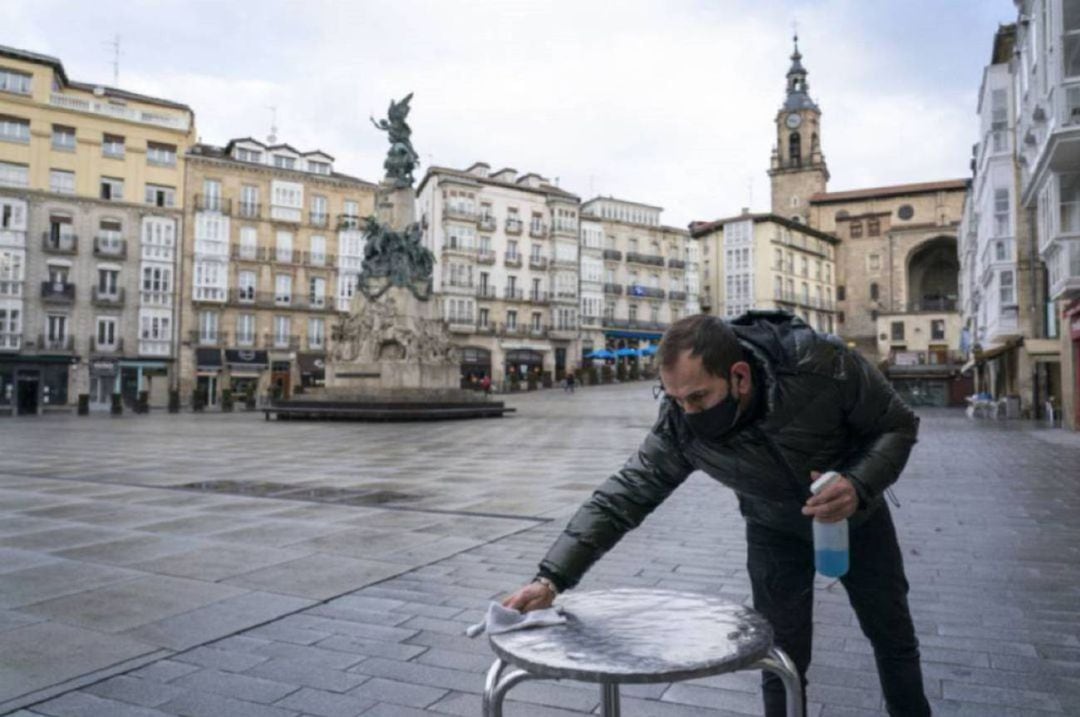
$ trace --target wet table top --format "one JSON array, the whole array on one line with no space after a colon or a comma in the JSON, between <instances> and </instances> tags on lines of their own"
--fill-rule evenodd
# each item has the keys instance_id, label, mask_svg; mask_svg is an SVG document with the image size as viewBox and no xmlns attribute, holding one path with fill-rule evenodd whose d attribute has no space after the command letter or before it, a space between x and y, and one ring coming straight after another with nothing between
<instances>
[{"instance_id":1,"label":"wet table top","mask_svg":"<svg viewBox=\"0 0 1080 717\"><path fill-rule=\"evenodd\" d=\"M567 618L567 624L492 635L489 639L494 652L505 661L540 677L561 678L595 682L635 683L678 681L744 669L766 656L773 643L773 631L766 619L748 607L702 594L650 589L618 589L568 594L557 600Z\"/></svg>"}]
</instances>

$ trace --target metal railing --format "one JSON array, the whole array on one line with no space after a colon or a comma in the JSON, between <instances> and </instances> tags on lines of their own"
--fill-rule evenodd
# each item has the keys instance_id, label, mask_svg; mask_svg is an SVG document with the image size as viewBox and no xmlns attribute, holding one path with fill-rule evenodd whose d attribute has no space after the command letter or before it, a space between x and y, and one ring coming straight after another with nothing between
<instances>
[{"instance_id":1,"label":"metal railing","mask_svg":"<svg viewBox=\"0 0 1080 717\"><path fill-rule=\"evenodd\" d=\"M678 269L685 269L686 265L686 261L679 259L672 258L668 260L668 267Z\"/></svg>"},{"instance_id":2,"label":"metal railing","mask_svg":"<svg viewBox=\"0 0 1080 717\"><path fill-rule=\"evenodd\" d=\"M495 287L490 285L479 285L476 290L476 295L478 298L491 299L495 299L497 296L497 292Z\"/></svg>"},{"instance_id":3,"label":"metal railing","mask_svg":"<svg viewBox=\"0 0 1080 717\"><path fill-rule=\"evenodd\" d=\"M207 195L195 194L195 205L197 211L211 211L218 212L222 214L231 214L231 199L225 198L215 195Z\"/></svg>"},{"instance_id":4,"label":"metal railing","mask_svg":"<svg viewBox=\"0 0 1080 717\"><path fill-rule=\"evenodd\" d=\"M605 294L621 295L623 292L623 287L621 284L607 283L603 283L603 290Z\"/></svg>"},{"instance_id":5,"label":"metal railing","mask_svg":"<svg viewBox=\"0 0 1080 717\"><path fill-rule=\"evenodd\" d=\"M213 334L203 334L199 329L189 330L189 339L192 344L203 346L225 346L228 342L228 334L225 332L217 332Z\"/></svg>"},{"instance_id":6,"label":"metal railing","mask_svg":"<svg viewBox=\"0 0 1080 717\"><path fill-rule=\"evenodd\" d=\"M687 298L687 293L683 291L672 290L668 292L668 298L672 300L681 301L685 301Z\"/></svg>"},{"instance_id":7,"label":"metal railing","mask_svg":"<svg viewBox=\"0 0 1080 717\"><path fill-rule=\"evenodd\" d=\"M523 301L523 289L507 287L504 289L503 298L507 300L519 301Z\"/></svg>"},{"instance_id":8,"label":"metal railing","mask_svg":"<svg viewBox=\"0 0 1080 717\"><path fill-rule=\"evenodd\" d=\"M38 334L38 349L44 351L49 351L74 352L74 337L70 335L62 337L50 337L45 334Z\"/></svg>"},{"instance_id":9,"label":"metal railing","mask_svg":"<svg viewBox=\"0 0 1080 717\"><path fill-rule=\"evenodd\" d=\"M41 297L43 301L54 303L73 303L75 299L76 288L74 283L64 282L42 281L41 286Z\"/></svg>"},{"instance_id":10,"label":"metal railing","mask_svg":"<svg viewBox=\"0 0 1080 717\"><path fill-rule=\"evenodd\" d=\"M522 267L522 255L518 254L504 253L504 266Z\"/></svg>"},{"instance_id":11,"label":"metal railing","mask_svg":"<svg viewBox=\"0 0 1080 717\"><path fill-rule=\"evenodd\" d=\"M655 298L665 298L665 290L651 287L642 286L638 284L630 284L626 285L626 296L633 296Z\"/></svg>"},{"instance_id":12,"label":"metal railing","mask_svg":"<svg viewBox=\"0 0 1080 717\"><path fill-rule=\"evenodd\" d=\"M529 233L530 237L541 238L546 237L548 233L548 229L546 223L536 222L530 222Z\"/></svg>"},{"instance_id":13,"label":"metal railing","mask_svg":"<svg viewBox=\"0 0 1080 717\"><path fill-rule=\"evenodd\" d=\"M469 209L452 205L447 205L443 207L443 219L458 219L470 222L476 222L479 216L475 209Z\"/></svg>"},{"instance_id":14,"label":"metal railing","mask_svg":"<svg viewBox=\"0 0 1080 717\"><path fill-rule=\"evenodd\" d=\"M231 244L231 258L235 260L246 261L265 261L266 257L266 247L248 246L238 244Z\"/></svg>"},{"instance_id":15,"label":"metal railing","mask_svg":"<svg viewBox=\"0 0 1080 717\"><path fill-rule=\"evenodd\" d=\"M648 265L664 267L664 258L658 255L644 254L636 252L628 252L626 255L627 262L631 262Z\"/></svg>"},{"instance_id":16,"label":"metal railing","mask_svg":"<svg viewBox=\"0 0 1080 717\"><path fill-rule=\"evenodd\" d=\"M492 215L479 215L478 222L479 228L483 231L495 231L497 224L497 219Z\"/></svg>"},{"instance_id":17,"label":"metal railing","mask_svg":"<svg viewBox=\"0 0 1080 717\"><path fill-rule=\"evenodd\" d=\"M523 229L523 222L519 219L507 218L505 225L505 233L514 235L521 234Z\"/></svg>"},{"instance_id":18,"label":"metal railing","mask_svg":"<svg viewBox=\"0 0 1080 717\"><path fill-rule=\"evenodd\" d=\"M262 213L262 207L261 203L255 202L248 202L240 201L238 204L238 216L245 218L260 218Z\"/></svg>"},{"instance_id":19,"label":"metal railing","mask_svg":"<svg viewBox=\"0 0 1080 717\"><path fill-rule=\"evenodd\" d=\"M550 303L551 297L548 291L534 290L529 292L528 300L532 303L536 303L545 304Z\"/></svg>"},{"instance_id":20,"label":"metal railing","mask_svg":"<svg viewBox=\"0 0 1080 717\"><path fill-rule=\"evenodd\" d=\"M93 253L97 256L109 257L121 259L126 258L127 252L127 244L126 240L107 236L99 236L94 238L93 247Z\"/></svg>"},{"instance_id":21,"label":"metal railing","mask_svg":"<svg viewBox=\"0 0 1080 717\"><path fill-rule=\"evenodd\" d=\"M124 288L117 288L113 290L103 290L98 286L92 288L92 303L97 306L114 307L123 306L125 298L125 292Z\"/></svg>"},{"instance_id":22,"label":"metal railing","mask_svg":"<svg viewBox=\"0 0 1080 717\"><path fill-rule=\"evenodd\" d=\"M56 254L73 254L77 253L78 241L78 236L74 234L64 233L56 233L48 231L43 233L42 246L44 252Z\"/></svg>"},{"instance_id":23,"label":"metal railing","mask_svg":"<svg viewBox=\"0 0 1080 717\"><path fill-rule=\"evenodd\" d=\"M264 334L264 339L266 347L281 348L286 348L295 350L300 348L300 338L296 335L281 335L269 334Z\"/></svg>"},{"instance_id":24,"label":"metal railing","mask_svg":"<svg viewBox=\"0 0 1080 717\"><path fill-rule=\"evenodd\" d=\"M96 335L91 335L89 339L89 345L91 353L122 353L124 344L123 338L117 338L111 343L98 342Z\"/></svg>"},{"instance_id":25,"label":"metal railing","mask_svg":"<svg viewBox=\"0 0 1080 717\"><path fill-rule=\"evenodd\" d=\"M548 260L546 257L530 256L529 261L529 269L546 270L548 266Z\"/></svg>"},{"instance_id":26,"label":"metal railing","mask_svg":"<svg viewBox=\"0 0 1080 717\"><path fill-rule=\"evenodd\" d=\"M309 224L313 227L323 228L327 226L329 221L329 214L326 212L319 212L309 211Z\"/></svg>"},{"instance_id":27,"label":"metal railing","mask_svg":"<svg viewBox=\"0 0 1080 717\"><path fill-rule=\"evenodd\" d=\"M602 253L603 259L607 260L611 260L620 261L623 255L621 251L613 249L604 249Z\"/></svg>"},{"instance_id":28,"label":"metal railing","mask_svg":"<svg viewBox=\"0 0 1080 717\"><path fill-rule=\"evenodd\" d=\"M494 264L496 259L496 251L480 249L477 253L477 262L480 264Z\"/></svg>"},{"instance_id":29,"label":"metal railing","mask_svg":"<svg viewBox=\"0 0 1080 717\"><path fill-rule=\"evenodd\" d=\"M339 214L337 218L337 226L338 230L360 230L362 220L358 215L343 214Z\"/></svg>"}]
</instances>

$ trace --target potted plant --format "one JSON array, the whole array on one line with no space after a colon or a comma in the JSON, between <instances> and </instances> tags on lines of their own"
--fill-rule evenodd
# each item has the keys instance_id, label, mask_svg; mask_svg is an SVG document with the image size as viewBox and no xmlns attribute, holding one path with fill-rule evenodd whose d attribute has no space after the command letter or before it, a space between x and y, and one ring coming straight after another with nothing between
<instances>
[{"instance_id":1,"label":"potted plant","mask_svg":"<svg viewBox=\"0 0 1080 717\"><path fill-rule=\"evenodd\" d=\"M515 374L510 377L510 389L515 392L521 390L521 384L519 376Z\"/></svg>"},{"instance_id":2,"label":"potted plant","mask_svg":"<svg viewBox=\"0 0 1080 717\"><path fill-rule=\"evenodd\" d=\"M233 412L233 395L231 389L222 389L221 406L221 410L224 412Z\"/></svg>"},{"instance_id":3,"label":"potted plant","mask_svg":"<svg viewBox=\"0 0 1080 717\"><path fill-rule=\"evenodd\" d=\"M77 414L83 416L89 415L89 394L78 394L78 403Z\"/></svg>"},{"instance_id":4,"label":"potted plant","mask_svg":"<svg viewBox=\"0 0 1080 717\"><path fill-rule=\"evenodd\" d=\"M204 410L206 402L205 394L203 390L197 388L192 391L192 407L193 411L200 412Z\"/></svg>"},{"instance_id":5,"label":"potted plant","mask_svg":"<svg viewBox=\"0 0 1080 717\"><path fill-rule=\"evenodd\" d=\"M135 412L139 414L147 414L149 411L149 391L144 390L139 392L136 401Z\"/></svg>"},{"instance_id":6,"label":"potted plant","mask_svg":"<svg viewBox=\"0 0 1080 717\"><path fill-rule=\"evenodd\" d=\"M121 415L123 412L122 393L113 393L111 396L111 402L110 413L113 415Z\"/></svg>"},{"instance_id":7,"label":"potted plant","mask_svg":"<svg viewBox=\"0 0 1080 717\"><path fill-rule=\"evenodd\" d=\"M552 388L553 382L552 375L550 371L544 371L542 374L542 384L544 388Z\"/></svg>"},{"instance_id":8,"label":"potted plant","mask_svg":"<svg viewBox=\"0 0 1080 717\"><path fill-rule=\"evenodd\" d=\"M179 390L173 389L169 391L168 412L174 414L179 413L180 409L180 394Z\"/></svg>"},{"instance_id":9,"label":"potted plant","mask_svg":"<svg viewBox=\"0 0 1080 717\"><path fill-rule=\"evenodd\" d=\"M530 391L535 391L538 386L538 381L537 377L535 373L529 373L527 381L527 389Z\"/></svg>"}]
</instances>

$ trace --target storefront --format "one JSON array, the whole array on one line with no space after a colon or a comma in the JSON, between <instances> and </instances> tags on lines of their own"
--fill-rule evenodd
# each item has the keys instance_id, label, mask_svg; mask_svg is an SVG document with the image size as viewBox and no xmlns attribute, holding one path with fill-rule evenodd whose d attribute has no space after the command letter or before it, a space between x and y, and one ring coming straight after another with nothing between
<instances>
[{"instance_id":1,"label":"storefront","mask_svg":"<svg viewBox=\"0 0 1080 717\"><path fill-rule=\"evenodd\" d=\"M540 351L528 349L514 349L505 352L504 365L504 374L507 380L511 382L517 381L524 382L532 375L537 381L541 380L543 368L543 355Z\"/></svg>"},{"instance_id":2,"label":"storefront","mask_svg":"<svg viewBox=\"0 0 1080 717\"><path fill-rule=\"evenodd\" d=\"M298 352L297 361L300 373L301 385L305 388L325 386L325 378L326 356L324 352Z\"/></svg>"},{"instance_id":3,"label":"storefront","mask_svg":"<svg viewBox=\"0 0 1080 717\"><path fill-rule=\"evenodd\" d=\"M460 358L461 384L462 388L479 388L480 382L484 376L491 376L492 367L491 352L485 349L477 347L466 347L458 350Z\"/></svg>"},{"instance_id":4,"label":"storefront","mask_svg":"<svg viewBox=\"0 0 1080 717\"><path fill-rule=\"evenodd\" d=\"M1072 375L1069 379L1072 385L1070 389L1072 394L1073 428L1080 431L1080 303L1075 302L1064 312L1065 324L1068 328L1070 343L1072 371Z\"/></svg>"},{"instance_id":5,"label":"storefront","mask_svg":"<svg viewBox=\"0 0 1080 717\"><path fill-rule=\"evenodd\" d=\"M139 395L143 392L147 393L148 405L165 406L168 399L168 364L160 361L142 361L121 359L119 362L120 380L119 390L122 395L125 406L133 409L137 403Z\"/></svg>"},{"instance_id":6,"label":"storefront","mask_svg":"<svg viewBox=\"0 0 1080 717\"><path fill-rule=\"evenodd\" d=\"M119 391L118 381L119 375L119 366L116 359L104 358L99 358L91 361L89 365L90 386L89 393L89 407L91 411L108 411L111 406L111 398L112 394Z\"/></svg>"},{"instance_id":7,"label":"storefront","mask_svg":"<svg viewBox=\"0 0 1080 717\"><path fill-rule=\"evenodd\" d=\"M292 366L291 361L285 360L271 360L271 392L274 398L286 399L291 397L292 389Z\"/></svg>"},{"instance_id":8,"label":"storefront","mask_svg":"<svg viewBox=\"0 0 1080 717\"><path fill-rule=\"evenodd\" d=\"M217 348L196 348L196 382L195 391L203 405L208 406L217 405L219 388L223 367L221 350Z\"/></svg>"},{"instance_id":9,"label":"storefront","mask_svg":"<svg viewBox=\"0 0 1080 717\"><path fill-rule=\"evenodd\" d=\"M69 399L68 383L72 367L78 363L78 358L67 356L40 356L30 357L17 355L13 356L0 356L0 414L21 415L37 415L52 407L66 407Z\"/></svg>"},{"instance_id":10,"label":"storefront","mask_svg":"<svg viewBox=\"0 0 1080 717\"><path fill-rule=\"evenodd\" d=\"M229 374L229 386L234 400L238 402L246 401L249 397L258 395L260 379L269 367L268 353L264 350L250 350L226 349L225 356Z\"/></svg>"}]
</instances>

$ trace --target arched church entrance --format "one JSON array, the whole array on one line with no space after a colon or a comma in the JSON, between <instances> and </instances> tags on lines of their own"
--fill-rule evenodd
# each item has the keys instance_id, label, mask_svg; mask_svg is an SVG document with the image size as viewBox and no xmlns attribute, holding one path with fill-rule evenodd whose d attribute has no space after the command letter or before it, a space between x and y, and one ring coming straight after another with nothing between
<instances>
[{"instance_id":1,"label":"arched church entrance","mask_svg":"<svg viewBox=\"0 0 1080 717\"><path fill-rule=\"evenodd\" d=\"M906 272L907 282L908 311L953 311L957 308L958 294L958 282L960 269L957 251L957 241L955 237L941 236L929 240L917 246L909 253Z\"/></svg>"}]
</instances>

